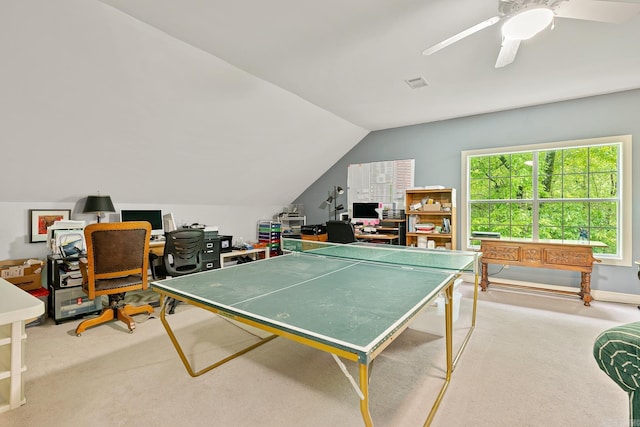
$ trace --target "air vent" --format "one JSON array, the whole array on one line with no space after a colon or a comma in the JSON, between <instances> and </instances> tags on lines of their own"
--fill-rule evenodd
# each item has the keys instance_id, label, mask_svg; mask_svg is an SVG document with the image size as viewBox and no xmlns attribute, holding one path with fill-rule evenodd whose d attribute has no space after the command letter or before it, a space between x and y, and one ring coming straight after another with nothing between
<instances>
[{"instance_id":1,"label":"air vent","mask_svg":"<svg viewBox=\"0 0 640 427\"><path fill-rule=\"evenodd\" d=\"M415 78L406 80L404 81L413 89L415 89L427 86L428 85L426 81L421 77L420 77Z\"/></svg>"}]
</instances>

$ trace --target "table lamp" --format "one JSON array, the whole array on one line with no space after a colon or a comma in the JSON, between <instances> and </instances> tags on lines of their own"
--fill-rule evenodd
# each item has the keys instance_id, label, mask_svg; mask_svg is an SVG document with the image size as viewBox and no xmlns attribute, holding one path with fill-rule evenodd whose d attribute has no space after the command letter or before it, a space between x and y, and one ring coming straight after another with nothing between
<instances>
[{"instance_id":1,"label":"table lamp","mask_svg":"<svg viewBox=\"0 0 640 427\"><path fill-rule=\"evenodd\" d=\"M97 194L99 195L92 195L88 196L84 208L83 213L95 213L97 217L97 222L99 223L105 212L115 212L114 206L111 200L110 196Z\"/></svg>"}]
</instances>

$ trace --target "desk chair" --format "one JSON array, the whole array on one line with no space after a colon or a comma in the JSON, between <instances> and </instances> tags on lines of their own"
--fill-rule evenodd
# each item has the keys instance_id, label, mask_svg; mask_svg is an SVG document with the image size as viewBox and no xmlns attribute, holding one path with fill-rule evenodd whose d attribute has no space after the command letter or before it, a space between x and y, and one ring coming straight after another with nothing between
<instances>
[{"instance_id":1,"label":"desk chair","mask_svg":"<svg viewBox=\"0 0 640 427\"><path fill-rule=\"evenodd\" d=\"M337 243L351 243L356 242L356 239L354 227L349 221L341 221L331 220L327 222L327 238L328 242Z\"/></svg>"},{"instance_id":2,"label":"desk chair","mask_svg":"<svg viewBox=\"0 0 640 427\"><path fill-rule=\"evenodd\" d=\"M148 289L148 257L151 226L147 221L136 221L132 222L102 223L90 224L85 228L84 233L87 249L87 257L80 260L80 268L83 280L82 287L84 291L92 300L103 295L109 295L109 306L96 318L87 319L80 323L76 329L76 335L80 336L87 328L117 319L126 323L130 332L134 332L135 324L132 315L143 313L153 314L154 310L150 305L134 306L124 304L125 292Z\"/></svg>"},{"instance_id":3,"label":"desk chair","mask_svg":"<svg viewBox=\"0 0 640 427\"><path fill-rule=\"evenodd\" d=\"M173 277L185 275L201 271L202 269L202 251L204 247L204 231L201 229L180 229L165 233L165 245L163 259L163 264L168 277ZM168 314L173 314L177 303L174 298L168 298L166 302L168 309Z\"/></svg>"}]
</instances>

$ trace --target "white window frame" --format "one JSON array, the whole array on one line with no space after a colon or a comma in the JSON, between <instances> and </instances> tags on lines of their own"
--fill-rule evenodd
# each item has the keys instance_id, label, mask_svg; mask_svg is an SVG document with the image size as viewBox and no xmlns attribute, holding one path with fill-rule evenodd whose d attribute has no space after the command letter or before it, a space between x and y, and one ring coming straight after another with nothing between
<instances>
[{"instance_id":1,"label":"white window frame","mask_svg":"<svg viewBox=\"0 0 640 427\"><path fill-rule=\"evenodd\" d=\"M621 143L621 150L619 162L620 174L619 186L620 204L618 224L619 254L615 256L610 254L594 254L603 264L630 267L632 263L632 156L632 135L626 135L604 137L517 146L461 151L461 188L460 225L461 246L463 250L479 249L470 245L470 219L469 188L469 164L471 156L481 156L505 153L514 153L541 150L554 150L573 147Z\"/></svg>"}]
</instances>

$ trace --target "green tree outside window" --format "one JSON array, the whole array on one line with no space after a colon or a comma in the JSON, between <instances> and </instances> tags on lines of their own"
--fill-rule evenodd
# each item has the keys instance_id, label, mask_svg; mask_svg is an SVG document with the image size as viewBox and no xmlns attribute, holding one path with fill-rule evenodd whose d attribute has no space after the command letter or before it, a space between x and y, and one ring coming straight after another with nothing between
<instances>
[{"instance_id":1,"label":"green tree outside window","mask_svg":"<svg viewBox=\"0 0 640 427\"><path fill-rule=\"evenodd\" d=\"M503 237L578 240L585 234L592 240L602 241L609 246L605 248L594 248L595 253L618 254L619 183L620 144L612 144L523 152L472 156L469 160L469 220L471 231L486 231L499 232Z\"/></svg>"}]
</instances>

